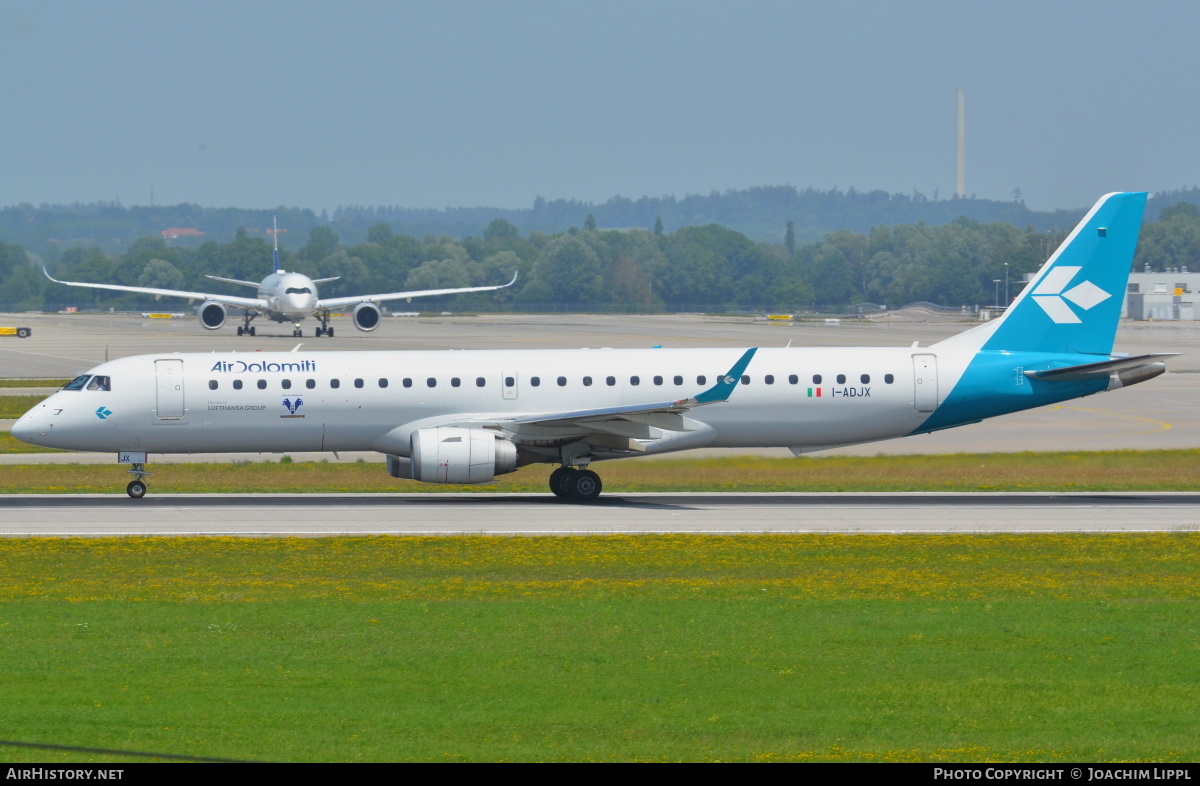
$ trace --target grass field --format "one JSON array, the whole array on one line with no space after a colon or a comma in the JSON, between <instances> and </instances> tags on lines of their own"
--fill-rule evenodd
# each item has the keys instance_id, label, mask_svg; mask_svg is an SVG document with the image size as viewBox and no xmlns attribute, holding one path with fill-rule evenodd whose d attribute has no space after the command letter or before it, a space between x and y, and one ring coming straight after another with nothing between
<instances>
[{"instance_id":1,"label":"grass field","mask_svg":"<svg viewBox=\"0 0 1200 786\"><path fill-rule=\"evenodd\" d=\"M67 379L16 379L4 378L0 380L0 388L16 388L39 387L61 387L71 380Z\"/></svg>"},{"instance_id":2,"label":"grass field","mask_svg":"<svg viewBox=\"0 0 1200 786\"><path fill-rule=\"evenodd\" d=\"M31 396L19 395L5 395L0 397L0 419L16 419L47 397L38 395Z\"/></svg>"},{"instance_id":3,"label":"grass field","mask_svg":"<svg viewBox=\"0 0 1200 786\"><path fill-rule=\"evenodd\" d=\"M1200 534L1001 536L625 536L570 538L113 539L0 540L0 651L5 739L274 761L335 760L1196 761L1200 753ZM103 757L0 748L0 761L94 761Z\"/></svg>"},{"instance_id":4,"label":"grass field","mask_svg":"<svg viewBox=\"0 0 1200 786\"><path fill-rule=\"evenodd\" d=\"M678 459L613 461L597 465L607 492L702 491L1084 491L1105 490L1190 491L1200 487L1200 450L1066 453L971 454L866 457ZM392 479L379 462L342 463L265 461L240 464L150 464L152 493L257 492L390 492L433 493L546 492L549 465L529 466L484 485L451 486ZM89 493L122 492L127 478L118 465L5 465L2 493Z\"/></svg>"}]
</instances>

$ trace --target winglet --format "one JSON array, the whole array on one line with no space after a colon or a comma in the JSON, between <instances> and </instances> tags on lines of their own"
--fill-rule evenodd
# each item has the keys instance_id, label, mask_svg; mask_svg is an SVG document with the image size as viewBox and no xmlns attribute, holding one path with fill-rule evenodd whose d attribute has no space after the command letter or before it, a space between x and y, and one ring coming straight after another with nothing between
<instances>
[{"instance_id":1,"label":"winglet","mask_svg":"<svg viewBox=\"0 0 1200 786\"><path fill-rule=\"evenodd\" d=\"M727 400L736 386L757 350L757 348L750 348L744 353L729 371L719 379L715 385L696 396L687 402L690 406L695 406L719 402Z\"/></svg>"}]
</instances>

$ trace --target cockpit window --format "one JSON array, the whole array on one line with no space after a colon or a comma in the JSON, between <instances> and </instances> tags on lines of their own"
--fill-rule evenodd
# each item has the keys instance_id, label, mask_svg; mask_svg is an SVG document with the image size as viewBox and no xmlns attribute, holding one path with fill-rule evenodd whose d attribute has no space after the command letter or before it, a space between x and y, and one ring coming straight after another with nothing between
<instances>
[{"instance_id":1,"label":"cockpit window","mask_svg":"<svg viewBox=\"0 0 1200 786\"><path fill-rule=\"evenodd\" d=\"M90 375L81 375L65 385L61 390L68 391L77 391L83 389L90 378Z\"/></svg>"},{"instance_id":2,"label":"cockpit window","mask_svg":"<svg viewBox=\"0 0 1200 786\"><path fill-rule=\"evenodd\" d=\"M285 290L285 294L311 294L311 290L306 287L290 287Z\"/></svg>"},{"instance_id":3,"label":"cockpit window","mask_svg":"<svg viewBox=\"0 0 1200 786\"><path fill-rule=\"evenodd\" d=\"M111 389L110 379L108 376L96 375L87 386L87 390L92 391L110 391Z\"/></svg>"}]
</instances>

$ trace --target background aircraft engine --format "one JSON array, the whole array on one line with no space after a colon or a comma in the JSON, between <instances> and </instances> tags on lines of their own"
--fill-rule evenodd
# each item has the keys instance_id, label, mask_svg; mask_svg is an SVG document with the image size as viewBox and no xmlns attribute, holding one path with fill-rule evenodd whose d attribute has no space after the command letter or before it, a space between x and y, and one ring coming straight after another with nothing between
<instances>
[{"instance_id":1,"label":"background aircraft engine","mask_svg":"<svg viewBox=\"0 0 1200 786\"><path fill-rule=\"evenodd\" d=\"M364 302L356 306L352 316L355 327L361 331L369 332L374 330L378 327L381 317L381 310L376 304L369 302Z\"/></svg>"},{"instance_id":2,"label":"background aircraft engine","mask_svg":"<svg viewBox=\"0 0 1200 786\"><path fill-rule=\"evenodd\" d=\"M217 330L224 326L226 322L226 308L222 303L214 301L207 301L201 305L197 311L201 325L206 329L211 330Z\"/></svg>"},{"instance_id":3,"label":"background aircraft engine","mask_svg":"<svg viewBox=\"0 0 1200 786\"><path fill-rule=\"evenodd\" d=\"M517 448L511 441L496 438L490 431L453 427L419 429L411 435L409 467L403 467L406 460L400 457L388 456L389 473L396 477L407 477L424 482L441 483L477 483L490 482L497 475L513 472L517 467Z\"/></svg>"}]
</instances>

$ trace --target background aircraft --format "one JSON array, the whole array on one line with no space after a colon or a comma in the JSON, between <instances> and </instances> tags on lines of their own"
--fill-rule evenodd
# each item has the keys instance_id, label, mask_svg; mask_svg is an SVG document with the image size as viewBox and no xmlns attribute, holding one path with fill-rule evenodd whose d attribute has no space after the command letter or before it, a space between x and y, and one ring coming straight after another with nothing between
<instances>
[{"instance_id":1,"label":"background aircraft","mask_svg":"<svg viewBox=\"0 0 1200 786\"><path fill-rule=\"evenodd\" d=\"M583 502L597 498L602 481L588 466L597 461L704 447L787 447L796 455L832 447L922 434L1143 382L1164 372L1163 354L1128 356L1111 352L1145 203L1145 193L1119 193L1101 199L1001 316L929 347L544 350L162 354L127 357L99 365L29 411L12 427L13 437L45 447L118 452L118 462L133 464L129 496L143 496L148 453L260 452L374 450L386 455L390 475L435 483L481 483L530 463L559 464L549 480L553 494Z\"/></svg>"},{"instance_id":2,"label":"background aircraft","mask_svg":"<svg viewBox=\"0 0 1200 786\"><path fill-rule=\"evenodd\" d=\"M322 325L314 330L317 337L334 335L334 328L328 325L331 311L350 307L353 324L360 331L373 331L378 327L382 312L379 304L388 301L440 295L496 290L510 286L516 281L517 275L507 284L493 286L420 290L323 299L319 298L317 285L334 281L337 277L314 280L300 273L281 270L276 230L274 253L274 272L258 283L207 275L212 280L257 288L256 297L241 297L209 293L142 287L62 281L55 279L43 268L44 275L53 282L71 286L185 298L203 301L197 310L200 323L207 330L218 330L226 324L228 306L243 309L243 324L237 327L237 335L256 335L256 328L250 324L259 315L276 322L293 324L293 337L302 336L301 322L310 316L319 319Z\"/></svg>"}]
</instances>

